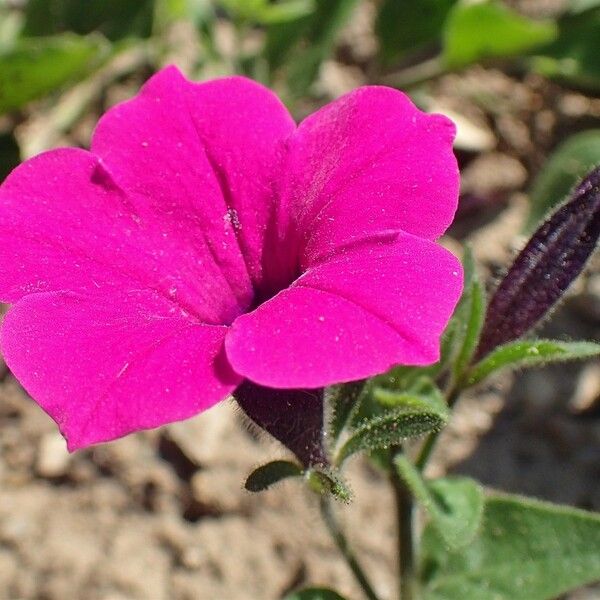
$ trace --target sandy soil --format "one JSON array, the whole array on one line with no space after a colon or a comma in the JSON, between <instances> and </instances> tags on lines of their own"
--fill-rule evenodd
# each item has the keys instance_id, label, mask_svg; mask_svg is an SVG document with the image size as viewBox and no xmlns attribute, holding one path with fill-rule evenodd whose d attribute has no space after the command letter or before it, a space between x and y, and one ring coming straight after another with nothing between
<instances>
[{"instance_id":1,"label":"sandy soil","mask_svg":"<svg viewBox=\"0 0 600 600\"><path fill-rule=\"evenodd\" d=\"M229 401L192 420L69 456L51 420L29 399L5 368L0 383L0 600L276 600L300 584L328 584L355 600L361 598L350 574L321 528L316 499L291 481L258 496L242 490L245 477L256 465L286 455L275 443L250 431ZM488 486L600 510L600 368L597 363L502 377L462 401L431 465L431 475L453 472L476 476ZM525 190L552 148L568 133L600 124L600 101L550 85L536 77L511 77L496 69L474 68L463 74L446 76L423 96L431 109L445 111L459 121L459 155L463 176L463 203L453 235L462 239L470 235L483 270L493 281L522 241L517 235L526 212ZM352 462L349 477L357 500L339 511L383 598L393 597L391 499L385 480L365 461ZM597 260L589 274L577 283L567 302L547 326L547 335L600 340L600 265ZM364 69L333 61L326 63L318 88L324 96L338 94L367 80ZM33 139L85 145L96 116L92 114L63 139L38 130L45 125L39 118L22 123L17 133L28 149ZM364 44L354 46L357 63L364 63L373 51L372 38L363 36ZM589 589L570 595L571 600L598 600L600 590ZM115 86L109 97L119 99L131 91ZM347 34L356 41L360 29Z\"/></svg>"}]
</instances>

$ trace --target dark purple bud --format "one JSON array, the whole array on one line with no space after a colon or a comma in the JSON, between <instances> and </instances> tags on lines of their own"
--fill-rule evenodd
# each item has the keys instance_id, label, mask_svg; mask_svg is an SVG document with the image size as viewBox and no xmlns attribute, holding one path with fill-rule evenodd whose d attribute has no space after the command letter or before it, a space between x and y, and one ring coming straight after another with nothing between
<instances>
[{"instance_id":1,"label":"dark purple bud","mask_svg":"<svg viewBox=\"0 0 600 600\"><path fill-rule=\"evenodd\" d=\"M497 289L488 305L486 316L475 360L480 359L498 346L521 337L541 320L559 299L582 270L597 244L600 233L600 166L584 178L568 200L541 225L518 256Z\"/></svg>"},{"instance_id":2,"label":"dark purple bud","mask_svg":"<svg viewBox=\"0 0 600 600\"><path fill-rule=\"evenodd\" d=\"M246 381L233 393L236 401L249 418L262 429L266 431L292 451L305 467L314 466L327 466L329 462L324 446L324 390L292 389L275 389L262 387Z\"/></svg>"}]
</instances>

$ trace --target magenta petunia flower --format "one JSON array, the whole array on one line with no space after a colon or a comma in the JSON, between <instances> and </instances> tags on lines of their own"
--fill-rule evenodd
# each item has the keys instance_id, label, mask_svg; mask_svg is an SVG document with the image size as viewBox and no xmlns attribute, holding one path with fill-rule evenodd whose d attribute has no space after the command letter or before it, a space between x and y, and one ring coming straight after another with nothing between
<instances>
[{"instance_id":1,"label":"magenta petunia flower","mask_svg":"<svg viewBox=\"0 0 600 600\"><path fill-rule=\"evenodd\" d=\"M402 92L382 87L363 87L322 108L297 126L281 103L268 89L244 78L234 77L197 84L186 81L172 66L152 77L137 97L110 110L98 123L90 150L60 149L41 154L18 167L0 187L0 300L12 304L1 327L1 346L7 364L28 392L58 424L71 450L190 417L230 395L243 381L276 389L315 388L372 376L398 364L425 365L438 359L439 339L460 295L463 274L456 258L434 242L450 224L457 204L458 170L451 148L455 128L444 116L422 114Z\"/></svg>"}]
</instances>

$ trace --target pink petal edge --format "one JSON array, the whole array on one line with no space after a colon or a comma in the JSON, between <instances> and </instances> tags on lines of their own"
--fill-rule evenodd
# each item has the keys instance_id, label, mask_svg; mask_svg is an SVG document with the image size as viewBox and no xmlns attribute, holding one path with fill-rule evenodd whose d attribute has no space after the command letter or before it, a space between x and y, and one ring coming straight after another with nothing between
<instances>
[{"instance_id":1,"label":"pink petal edge","mask_svg":"<svg viewBox=\"0 0 600 600\"><path fill-rule=\"evenodd\" d=\"M2 351L8 366L27 391L56 422L67 440L69 451L118 438L136 430L151 428L191 417L228 396L242 380L231 371L223 352L226 327L201 325L179 315L172 315L168 304L157 294L140 290L140 292L91 297L67 292L44 293L28 295L11 307L4 319L0 335Z\"/></svg>"}]
</instances>

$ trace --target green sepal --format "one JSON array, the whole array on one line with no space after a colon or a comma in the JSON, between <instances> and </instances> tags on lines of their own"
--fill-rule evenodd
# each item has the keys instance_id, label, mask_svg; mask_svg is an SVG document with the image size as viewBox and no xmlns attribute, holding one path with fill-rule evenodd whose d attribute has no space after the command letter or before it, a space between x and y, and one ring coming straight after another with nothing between
<instances>
[{"instance_id":1,"label":"green sepal","mask_svg":"<svg viewBox=\"0 0 600 600\"><path fill-rule=\"evenodd\" d=\"M328 470L312 468L305 471L305 477L309 487L312 491L320 495L330 495L340 502L349 503L352 498L352 493L338 471L333 469Z\"/></svg>"},{"instance_id":2,"label":"green sepal","mask_svg":"<svg viewBox=\"0 0 600 600\"><path fill-rule=\"evenodd\" d=\"M304 475L302 467L295 463L283 460L276 460L260 466L253 471L248 477L245 483L246 490L253 492L260 492L285 479L293 477L300 477Z\"/></svg>"}]
</instances>

